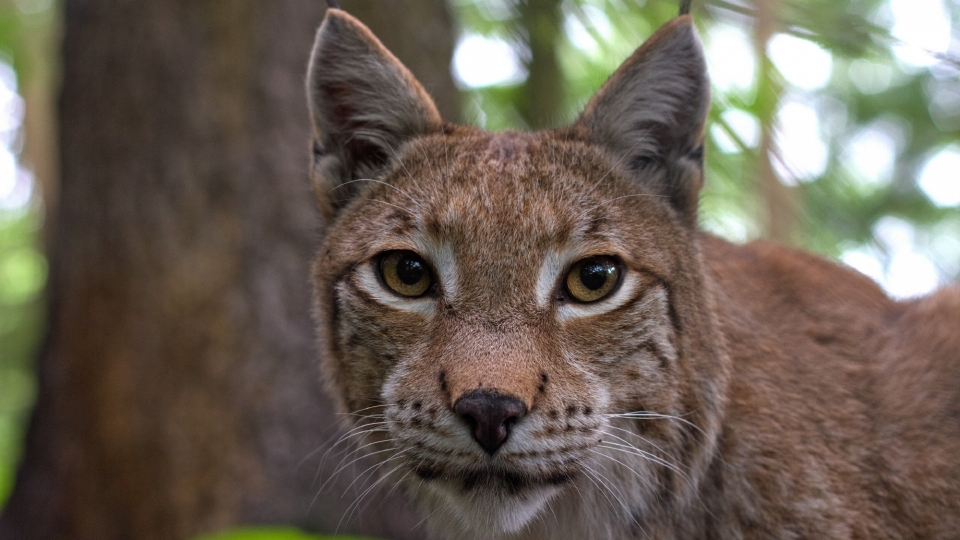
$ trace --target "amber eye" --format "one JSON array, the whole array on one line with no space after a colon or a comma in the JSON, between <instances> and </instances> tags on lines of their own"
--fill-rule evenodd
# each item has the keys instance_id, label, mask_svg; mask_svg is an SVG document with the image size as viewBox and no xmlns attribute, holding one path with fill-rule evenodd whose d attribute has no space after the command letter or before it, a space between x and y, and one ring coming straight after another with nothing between
<instances>
[{"instance_id":1,"label":"amber eye","mask_svg":"<svg viewBox=\"0 0 960 540\"><path fill-rule=\"evenodd\" d=\"M567 293L574 299L581 302L595 302L605 297L614 289L618 282L620 273L619 266L613 258L605 256L598 256L585 259L578 262L572 267L566 279Z\"/></svg>"},{"instance_id":2,"label":"amber eye","mask_svg":"<svg viewBox=\"0 0 960 540\"><path fill-rule=\"evenodd\" d=\"M432 283L432 277L426 262L418 255L410 251L390 251L383 256L380 263L380 273L384 283L392 290L399 294L409 297L419 297L426 293Z\"/></svg>"}]
</instances>

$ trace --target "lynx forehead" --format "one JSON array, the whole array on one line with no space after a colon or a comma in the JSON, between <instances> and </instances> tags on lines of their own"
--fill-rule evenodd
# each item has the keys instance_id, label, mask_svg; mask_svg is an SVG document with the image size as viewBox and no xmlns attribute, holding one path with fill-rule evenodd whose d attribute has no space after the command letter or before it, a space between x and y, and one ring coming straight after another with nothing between
<instances>
[{"instance_id":1,"label":"lynx forehead","mask_svg":"<svg viewBox=\"0 0 960 540\"><path fill-rule=\"evenodd\" d=\"M324 373L338 405L355 420L362 447L380 462L381 479L407 486L436 533L459 538L852 538L949 537L960 522L960 340L949 323L960 317L960 292L953 289L912 305L892 302L864 277L810 256L769 245L733 246L696 230L697 199L703 180L703 131L710 95L701 47L689 17L679 17L659 30L603 86L571 127L539 133L491 133L443 122L421 85L357 20L332 8L319 31L308 77L308 95L315 131L313 181L328 231L314 266Z\"/></svg>"}]
</instances>

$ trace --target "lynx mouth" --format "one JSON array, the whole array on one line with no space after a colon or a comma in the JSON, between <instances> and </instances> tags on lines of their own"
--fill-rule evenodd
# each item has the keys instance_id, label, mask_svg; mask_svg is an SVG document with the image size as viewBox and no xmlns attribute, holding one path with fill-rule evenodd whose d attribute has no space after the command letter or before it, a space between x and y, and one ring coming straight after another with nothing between
<instances>
[{"instance_id":1,"label":"lynx mouth","mask_svg":"<svg viewBox=\"0 0 960 540\"><path fill-rule=\"evenodd\" d=\"M540 471L534 473L512 470L494 466L451 469L435 463L420 462L413 469L415 474L424 481L441 481L446 484L456 486L461 492L482 491L488 490L501 492L515 496L527 491L548 487L557 487L573 482L581 473L578 469L567 467L549 471Z\"/></svg>"},{"instance_id":2,"label":"lynx mouth","mask_svg":"<svg viewBox=\"0 0 960 540\"><path fill-rule=\"evenodd\" d=\"M465 531L486 531L486 538L506 538L523 529L542 512L547 503L563 491L563 487L574 482L581 472L571 467L553 468L548 471L520 471L492 465L488 466L451 467L437 463L422 462L413 467L413 472L425 483L422 492L433 504L428 506L436 507L438 503L453 512L462 528L461 533Z\"/></svg>"}]
</instances>

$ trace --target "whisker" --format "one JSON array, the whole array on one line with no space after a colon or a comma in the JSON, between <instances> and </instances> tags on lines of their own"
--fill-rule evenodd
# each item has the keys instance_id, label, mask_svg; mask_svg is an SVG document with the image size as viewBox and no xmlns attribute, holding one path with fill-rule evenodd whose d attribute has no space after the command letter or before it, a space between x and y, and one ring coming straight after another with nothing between
<instances>
[{"instance_id":1,"label":"whisker","mask_svg":"<svg viewBox=\"0 0 960 540\"><path fill-rule=\"evenodd\" d=\"M353 411L348 412L336 413L337 416L351 416L371 409L380 408L385 408L390 405L387 403L383 403L381 404L377 404Z\"/></svg>"},{"instance_id":2,"label":"whisker","mask_svg":"<svg viewBox=\"0 0 960 540\"><path fill-rule=\"evenodd\" d=\"M652 453L641 449L621 438L615 435L607 433L612 437L621 441L623 444L614 442L604 441L604 444L613 445L623 449L627 450L634 455L638 456L671 469L680 474L685 474L678 466L667 461L663 458Z\"/></svg>"},{"instance_id":3,"label":"whisker","mask_svg":"<svg viewBox=\"0 0 960 540\"><path fill-rule=\"evenodd\" d=\"M362 198L356 198L352 199L340 199L332 201L334 202L347 202L351 200L364 200L372 202L376 202L387 205L407 213L415 217L415 214L410 210L378 199Z\"/></svg>"},{"instance_id":4,"label":"whisker","mask_svg":"<svg viewBox=\"0 0 960 540\"><path fill-rule=\"evenodd\" d=\"M606 441L599 446L620 451L627 454L642 458L653 463L669 469L686 478L686 473L675 465L654 454L647 452L632 445Z\"/></svg>"},{"instance_id":5,"label":"whisker","mask_svg":"<svg viewBox=\"0 0 960 540\"><path fill-rule=\"evenodd\" d=\"M348 467L361 460L369 456L377 455L386 452L395 450L395 448L388 448L371 452L365 453L355 458L348 463L344 464L343 462L355 455L367 447L382 442L380 441L375 441L355 449L342 459L337 468L330 476L330 478L320 487L321 491L325 485L334 478L341 472ZM395 439L391 439L383 442L393 442Z\"/></svg>"},{"instance_id":6,"label":"whisker","mask_svg":"<svg viewBox=\"0 0 960 540\"><path fill-rule=\"evenodd\" d=\"M384 475L370 486L348 507L337 526L335 533L339 531L340 526L343 522L344 519L350 520L353 514L359 507L363 500L373 489L397 470L401 468L403 464L396 466L396 467ZM380 464L381 465L385 464L389 459Z\"/></svg>"},{"instance_id":7,"label":"whisker","mask_svg":"<svg viewBox=\"0 0 960 540\"><path fill-rule=\"evenodd\" d=\"M687 420L677 416L657 413L653 413L645 411L637 411L635 412L627 413L607 414L606 417L611 418L644 419L670 419L679 421L688 425L694 428L704 435L707 435L699 426Z\"/></svg>"},{"instance_id":8,"label":"whisker","mask_svg":"<svg viewBox=\"0 0 960 540\"><path fill-rule=\"evenodd\" d=\"M586 474L586 478L596 487L598 491L607 501L611 506L615 506L612 500L607 494L605 490L605 486L601 486L597 479L589 468L585 470Z\"/></svg>"},{"instance_id":9,"label":"whisker","mask_svg":"<svg viewBox=\"0 0 960 540\"><path fill-rule=\"evenodd\" d=\"M655 491L654 486L650 483L649 479L642 474L638 472L631 467L625 463L609 455L599 451L592 449L589 451L619 464L628 470L632 473L652 490ZM610 447L605 447L601 446L604 448L608 448Z\"/></svg>"},{"instance_id":10,"label":"whisker","mask_svg":"<svg viewBox=\"0 0 960 540\"><path fill-rule=\"evenodd\" d=\"M613 483L608 478L584 463L583 466L588 473L588 475L594 475L597 481L605 488L609 491L610 495L614 497L619 502L625 513L631 517L635 523L639 526L636 520L625 501L622 491ZM614 494L613 489L618 492ZM614 504L610 501L612 506Z\"/></svg>"},{"instance_id":11,"label":"whisker","mask_svg":"<svg viewBox=\"0 0 960 540\"><path fill-rule=\"evenodd\" d=\"M418 201L407 192L387 182L379 180L366 178L362 178L358 179L354 179L340 184L328 190L328 193L347 185L350 184L364 181L384 185L393 189L410 199L414 204L418 204Z\"/></svg>"},{"instance_id":12,"label":"whisker","mask_svg":"<svg viewBox=\"0 0 960 540\"><path fill-rule=\"evenodd\" d=\"M316 493L307 509L308 513L312 507L316 502L320 494L329 483L336 478L339 473L344 469L340 468L334 473L318 488ZM355 476L354 480L345 488L341 498L345 495L354 484L365 474L372 469L385 463L397 455L398 455L404 452L402 450L390 458L372 466ZM386 451L393 450L392 448L367 454L357 459L361 459L369 455L374 455ZM353 460L348 466L354 463L357 460ZM349 455L353 455L356 451L354 451ZM394 441L391 439L385 442Z\"/></svg>"},{"instance_id":13,"label":"whisker","mask_svg":"<svg viewBox=\"0 0 960 540\"><path fill-rule=\"evenodd\" d=\"M328 454L339 444L345 439L353 436L352 433L358 430L371 427L372 426L385 424L388 422L383 422L369 423L353 427L334 442L329 448L327 452ZM299 463L298 467L302 465L311 457L328 445L322 444L316 449L307 454ZM321 461L321 466L326 457L326 453Z\"/></svg>"},{"instance_id":14,"label":"whisker","mask_svg":"<svg viewBox=\"0 0 960 540\"><path fill-rule=\"evenodd\" d=\"M310 458L327 446L326 444L320 444L321 441L331 429L338 429L338 425L343 422L349 420L349 416L356 413L335 413L336 419L317 437L317 448L310 452L298 463L297 467L301 466ZM377 405L365 408L357 412L380 406L384 407L388 405ZM374 417L378 415L370 415L370 417Z\"/></svg>"},{"instance_id":15,"label":"whisker","mask_svg":"<svg viewBox=\"0 0 960 540\"><path fill-rule=\"evenodd\" d=\"M349 439L360 438L371 433L383 432L384 433L389 433L389 430L377 426L382 426L387 424L387 422L376 422L355 427L345 434L332 444L322 458L318 467L318 473L323 467L331 452L341 444L348 441Z\"/></svg>"},{"instance_id":16,"label":"whisker","mask_svg":"<svg viewBox=\"0 0 960 540\"><path fill-rule=\"evenodd\" d=\"M641 143L645 140L647 134L645 131L637 140L623 155L620 159L617 160L607 173L606 173L583 195L588 195L594 191L603 181L606 177L610 175L623 160Z\"/></svg>"},{"instance_id":17,"label":"whisker","mask_svg":"<svg viewBox=\"0 0 960 540\"><path fill-rule=\"evenodd\" d=\"M384 140L383 142L389 147L395 158L401 167L416 187L417 182L407 168L403 162L400 158L395 148Z\"/></svg>"},{"instance_id":18,"label":"whisker","mask_svg":"<svg viewBox=\"0 0 960 540\"><path fill-rule=\"evenodd\" d=\"M625 502L626 497L620 489L616 487L616 484L612 482L603 474L587 467L594 474L598 475L601 479L605 480L607 485L617 490L621 497L617 497L611 490L611 494L620 501L625 512L630 519L640 530L646 538L650 538L647 532L640 524L633 513Z\"/></svg>"},{"instance_id":19,"label":"whisker","mask_svg":"<svg viewBox=\"0 0 960 540\"><path fill-rule=\"evenodd\" d=\"M583 211L578 215L578 219L585 219L590 212L604 205L623 199L637 197L660 198L669 198L668 196L662 195L642 193L625 195L605 200Z\"/></svg>"},{"instance_id":20,"label":"whisker","mask_svg":"<svg viewBox=\"0 0 960 540\"><path fill-rule=\"evenodd\" d=\"M400 455L404 454L407 451L401 450L385 460L370 467L361 472L349 485L345 488L344 493L341 498L346 495L347 491L365 474L374 469L379 467Z\"/></svg>"},{"instance_id":21,"label":"whisker","mask_svg":"<svg viewBox=\"0 0 960 540\"><path fill-rule=\"evenodd\" d=\"M633 436L638 438L646 444L647 444L664 454L670 454L658 445L646 438L632 431L609 424L608 423L607 428L617 430ZM620 437L608 432L612 436L628 444L633 444Z\"/></svg>"},{"instance_id":22,"label":"whisker","mask_svg":"<svg viewBox=\"0 0 960 540\"><path fill-rule=\"evenodd\" d=\"M386 501L394 492L410 475L412 471L407 471L394 485L384 496L381 501L380 505L377 506L378 512Z\"/></svg>"},{"instance_id":23,"label":"whisker","mask_svg":"<svg viewBox=\"0 0 960 540\"><path fill-rule=\"evenodd\" d=\"M342 463L364 448L362 447L351 452L341 460L337 468L321 485L318 489L318 493L323 491L342 471L359 461L369 456L372 456L386 452L396 450L393 448L389 448L368 453L362 455L345 464ZM387 442L391 442L394 440L390 438ZM363 471L362 474L368 471Z\"/></svg>"},{"instance_id":24,"label":"whisker","mask_svg":"<svg viewBox=\"0 0 960 540\"><path fill-rule=\"evenodd\" d=\"M427 515L413 526L410 530L412 531L418 527L431 517L436 513L443 508L438 506L438 507ZM422 480L421 483L422 485Z\"/></svg>"}]
</instances>

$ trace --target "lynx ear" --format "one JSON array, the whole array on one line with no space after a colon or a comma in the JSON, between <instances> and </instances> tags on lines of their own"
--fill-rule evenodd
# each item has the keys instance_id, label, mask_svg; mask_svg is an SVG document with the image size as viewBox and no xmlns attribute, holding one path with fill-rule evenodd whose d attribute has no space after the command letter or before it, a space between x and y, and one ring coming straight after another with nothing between
<instances>
[{"instance_id":1,"label":"lynx ear","mask_svg":"<svg viewBox=\"0 0 960 540\"><path fill-rule=\"evenodd\" d=\"M434 103L406 67L401 64L361 22L341 10L329 9L319 29L308 69L307 94L314 130L314 186L325 218L332 219L336 211L357 192L359 183L343 185L352 179L372 177L393 159L403 143L418 136L442 130L442 121Z\"/></svg>"},{"instance_id":2,"label":"lynx ear","mask_svg":"<svg viewBox=\"0 0 960 540\"><path fill-rule=\"evenodd\" d=\"M703 131L710 100L709 82L701 43L689 16L681 16L666 24L642 45L610 78L590 101L573 128L591 142L607 149L618 163L647 188L670 199L673 206L695 224L698 192L703 182Z\"/></svg>"}]
</instances>

